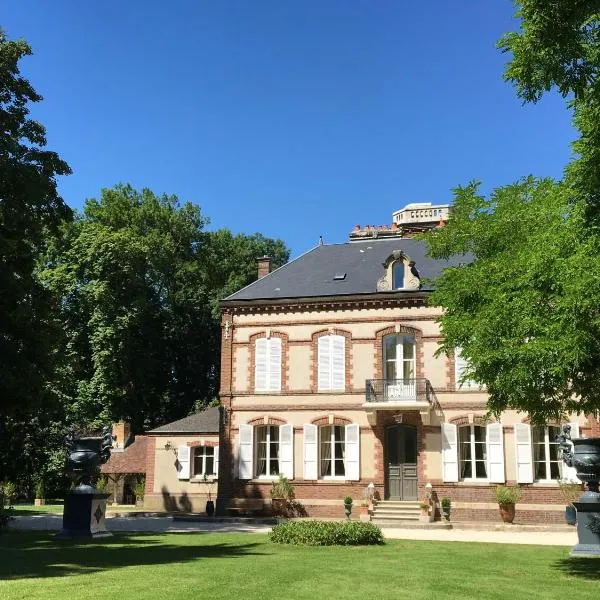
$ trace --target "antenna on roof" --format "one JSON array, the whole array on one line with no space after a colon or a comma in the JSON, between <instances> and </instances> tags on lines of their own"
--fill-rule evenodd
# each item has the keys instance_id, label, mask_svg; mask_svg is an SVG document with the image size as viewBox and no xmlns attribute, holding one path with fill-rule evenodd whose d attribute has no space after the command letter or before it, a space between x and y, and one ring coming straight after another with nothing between
<instances>
[{"instance_id":1,"label":"antenna on roof","mask_svg":"<svg viewBox=\"0 0 600 600\"><path fill-rule=\"evenodd\" d=\"M321 236L319 236L319 246L325 245L324 244L323 237Z\"/></svg>"}]
</instances>

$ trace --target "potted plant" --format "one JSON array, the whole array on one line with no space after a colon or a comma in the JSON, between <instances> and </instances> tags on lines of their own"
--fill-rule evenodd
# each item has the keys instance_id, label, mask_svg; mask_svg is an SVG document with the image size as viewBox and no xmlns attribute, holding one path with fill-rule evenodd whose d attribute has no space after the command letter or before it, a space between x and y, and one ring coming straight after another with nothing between
<instances>
[{"instance_id":1,"label":"potted plant","mask_svg":"<svg viewBox=\"0 0 600 600\"><path fill-rule=\"evenodd\" d=\"M212 499L212 487L213 483L214 483L212 479L207 478L205 473L204 478L207 485L207 492L208 496L206 504L205 511L208 517L213 517L215 510L214 502Z\"/></svg>"},{"instance_id":2,"label":"potted plant","mask_svg":"<svg viewBox=\"0 0 600 600\"><path fill-rule=\"evenodd\" d=\"M370 521L370 516L369 505L368 501L364 500L361 503L359 511L359 516L361 521Z\"/></svg>"},{"instance_id":3,"label":"potted plant","mask_svg":"<svg viewBox=\"0 0 600 600\"><path fill-rule=\"evenodd\" d=\"M134 487L134 493L136 500L136 506L142 507L143 503L145 494L145 479L142 475L136 479Z\"/></svg>"},{"instance_id":4,"label":"potted plant","mask_svg":"<svg viewBox=\"0 0 600 600\"><path fill-rule=\"evenodd\" d=\"M286 477L280 474L279 479L273 482L271 492L273 513L277 516L288 516L290 505L294 497L294 488L293 486Z\"/></svg>"},{"instance_id":5,"label":"potted plant","mask_svg":"<svg viewBox=\"0 0 600 600\"><path fill-rule=\"evenodd\" d=\"M518 487L510 486L497 486L495 489L496 500L499 506L499 509L502 520L506 523L513 523L515 516L515 506L521 495L521 491Z\"/></svg>"},{"instance_id":6,"label":"potted plant","mask_svg":"<svg viewBox=\"0 0 600 600\"><path fill-rule=\"evenodd\" d=\"M565 513L566 522L570 525L576 525L577 519L576 507L572 504L577 501L582 493L581 484L574 483L570 481L559 481L559 488L566 504Z\"/></svg>"},{"instance_id":7,"label":"potted plant","mask_svg":"<svg viewBox=\"0 0 600 600\"><path fill-rule=\"evenodd\" d=\"M448 521L450 520L451 505L451 501L449 497L444 497L441 499L441 503L442 513L445 519Z\"/></svg>"},{"instance_id":8,"label":"potted plant","mask_svg":"<svg viewBox=\"0 0 600 600\"><path fill-rule=\"evenodd\" d=\"M345 511L346 520L350 520L350 518L352 507L353 501L352 497L348 496L347 495L344 499L344 513Z\"/></svg>"},{"instance_id":9,"label":"potted plant","mask_svg":"<svg viewBox=\"0 0 600 600\"><path fill-rule=\"evenodd\" d=\"M41 476L36 479L35 484L35 494L34 505L37 506L46 505L45 486L44 480Z\"/></svg>"}]
</instances>

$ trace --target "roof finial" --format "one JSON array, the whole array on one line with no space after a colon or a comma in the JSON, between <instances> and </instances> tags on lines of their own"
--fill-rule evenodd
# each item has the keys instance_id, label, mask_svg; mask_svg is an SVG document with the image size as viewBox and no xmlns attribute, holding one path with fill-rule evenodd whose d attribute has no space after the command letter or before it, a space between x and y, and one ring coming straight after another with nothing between
<instances>
[{"instance_id":1,"label":"roof finial","mask_svg":"<svg viewBox=\"0 0 600 600\"><path fill-rule=\"evenodd\" d=\"M322 236L319 236L319 246L320 246L324 245L323 238Z\"/></svg>"}]
</instances>

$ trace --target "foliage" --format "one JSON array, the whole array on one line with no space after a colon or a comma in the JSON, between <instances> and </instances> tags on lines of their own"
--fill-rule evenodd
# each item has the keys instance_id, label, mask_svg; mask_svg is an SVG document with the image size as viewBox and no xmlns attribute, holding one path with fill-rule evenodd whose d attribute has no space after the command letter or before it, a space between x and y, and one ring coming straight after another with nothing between
<instances>
[{"instance_id":1,"label":"foliage","mask_svg":"<svg viewBox=\"0 0 600 600\"><path fill-rule=\"evenodd\" d=\"M561 494L566 504L566 505L570 505L579 499L582 493L582 488L581 484L574 483L569 481L565 481L561 480L558 483Z\"/></svg>"},{"instance_id":2,"label":"foliage","mask_svg":"<svg viewBox=\"0 0 600 600\"><path fill-rule=\"evenodd\" d=\"M495 494L496 502L500 505L509 505L517 503L521 496L521 492L520 488L513 486L496 486L495 490Z\"/></svg>"},{"instance_id":3,"label":"foliage","mask_svg":"<svg viewBox=\"0 0 600 600\"><path fill-rule=\"evenodd\" d=\"M273 481L271 491L271 498L282 499L290 501L294 499L294 487L289 481L286 477L280 474L278 480Z\"/></svg>"},{"instance_id":4,"label":"foliage","mask_svg":"<svg viewBox=\"0 0 600 600\"><path fill-rule=\"evenodd\" d=\"M351 505L353 504L353 500L351 496L346 496L343 501L345 505Z\"/></svg>"},{"instance_id":5,"label":"foliage","mask_svg":"<svg viewBox=\"0 0 600 600\"><path fill-rule=\"evenodd\" d=\"M445 227L425 236L431 256L438 258L455 257L460 264L444 270L430 299L433 304L445 307L440 326L444 339L439 352L451 352L458 346L470 365L464 376L487 386L489 410L496 415L507 409L528 411L534 422L545 422L547 417L572 412L589 412L600 405L600 391L596 383L600 377L600 354L597 349L600 336L600 314L597 310L597 299L600 295L600 237L587 235L582 225L584 217L581 205L571 203L570 186L545 179L528 178L496 190L487 197L480 195L476 183L455 189L453 216Z\"/></svg>"},{"instance_id":6,"label":"foliage","mask_svg":"<svg viewBox=\"0 0 600 600\"><path fill-rule=\"evenodd\" d=\"M335 522L313 521L289 521L275 526L269 536L271 540L276 543L317 546L346 545L367 545L384 544L383 535L380 529L371 523L353 521Z\"/></svg>"},{"instance_id":7,"label":"foliage","mask_svg":"<svg viewBox=\"0 0 600 600\"><path fill-rule=\"evenodd\" d=\"M101 474L97 479L95 486L98 490L105 492L108 490L109 483L107 475Z\"/></svg>"},{"instance_id":8,"label":"foliage","mask_svg":"<svg viewBox=\"0 0 600 600\"><path fill-rule=\"evenodd\" d=\"M46 499L45 482L43 476L38 476L35 480L35 498L42 499Z\"/></svg>"},{"instance_id":9,"label":"foliage","mask_svg":"<svg viewBox=\"0 0 600 600\"><path fill-rule=\"evenodd\" d=\"M0 492L4 500L9 507L11 507L17 495L17 488L16 484L10 481L6 480L0 484L1 491Z\"/></svg>"},{"instance_id":10,"label":"foliage","mask_svg":"<svg viewBox=\"0 0 600 600\"><path fill-rule=\"evenodd\" d=\"M138 476L133 489L136 500L143 500L145 493L145 476Z\"/></svg>"},{"instance_id":11,"label":"foliage","mask_svg":"<svg viewBox=\"0 0 600 600\"><path fill-rule=\"evenodd\" d=\"M6 508L4 498L0 492L0 533L6 530L10 521L14 518L12 515L12 511L10 507Z\"/></svg>"},{"instance_id":12,"label":"foliage","mask_svg":"<svg viewBox=\"0 0 600 600\"><path fill-rule=\"evenodd\" d=\"M441 500L441 506L444 508L450 508L451 506L451 499L447 497L443 497Z\"/></svg>"}]
</instances>

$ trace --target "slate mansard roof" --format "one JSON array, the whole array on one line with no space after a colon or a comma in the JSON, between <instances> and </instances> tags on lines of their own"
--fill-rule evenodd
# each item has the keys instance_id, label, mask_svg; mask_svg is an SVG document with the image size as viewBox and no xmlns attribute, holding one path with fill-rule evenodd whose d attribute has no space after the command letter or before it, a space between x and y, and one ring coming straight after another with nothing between
<instances>
[{"instance_id":1,"label":"slate mansard roof","mask_svg":"<svg viewBox=\"0 0 600 600\"><path fill-rule=\"evenodd\" d=\"M220 422L220 411L219 407L210 407L198 413L159 427L147 432L150 434L163 434L189 433L218 434Z\"/></svg>"},{"instance_id":2,"label":"slate mansard roof","mask_svg":"<svg viewBox=\"0 0 600 600\"><path fill-rule=\"evenodd\" d=\"M224 304L260 300L269 300L320 297L325 297L382 293L377 291L377 281L385 272L383 262L395 251L401 250L410 260L415 261L416 268L423 283L421 289L412 291L402 290L401 293L414 293L431 291L431 281L438 277L444 268L470 261L465 257L446 260L435 260L426 256L427 247L424 242L409 238L397 238L382 240L373 239L342 244L322 245L316 247L262 278L224 299Z\"/></svg>"}]
</instances>

